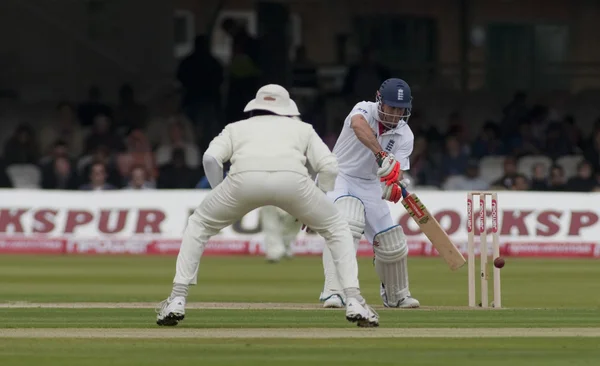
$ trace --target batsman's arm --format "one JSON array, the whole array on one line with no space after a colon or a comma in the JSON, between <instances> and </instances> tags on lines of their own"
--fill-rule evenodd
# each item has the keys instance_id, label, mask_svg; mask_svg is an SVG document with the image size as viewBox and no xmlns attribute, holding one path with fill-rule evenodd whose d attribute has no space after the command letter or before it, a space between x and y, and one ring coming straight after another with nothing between
<instances>
[{"instance_id":1,"label":"batsman's arm","mask_svg":"<svg viewBox=\"0 0 600 366\"><path fill-rule=\"evenodd\" d=\"M368 148L375 154L379 153L383 150L376 137L371 127L363 115L357 114L351 117L351 127L360 142Z\"/></svg>"}]
</instances>

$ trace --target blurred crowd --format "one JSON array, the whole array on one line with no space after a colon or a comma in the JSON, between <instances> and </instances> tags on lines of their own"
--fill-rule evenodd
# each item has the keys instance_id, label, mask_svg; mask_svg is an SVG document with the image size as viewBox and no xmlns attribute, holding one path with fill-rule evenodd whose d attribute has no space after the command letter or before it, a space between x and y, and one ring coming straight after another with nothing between
<instances>
[{"instance_id":1,"label":"blurred crowd","mask_svg":"<svg viewBox=\"0 0 600 366\"><path fill-rule=\"evenodd\" d=\"M232 41L230 62L225 66L211 54L208 39L202 35L197 37L194 51L180 62L176 76L179 86L147 105L139 101L132 86L125 84L120 88L118 102L113 105L105 101L99 88L92 86L83 101L57 101L53 112L38 120L22 121L4 137L0 162L0 187L26 187L48 189L81 190L210 188L202 170L201 157L209 142L228 123L244 118L243 107L254 96L262 81L258 52L259 42L240 24L227 18L221 25ZM416 136L409 177L422 189L469 190L491 189L583 192L600 191L600 118L594 123L591 133L585 134L572 114L558 113L552 105L529 102L526 92L517 92L494 120L478 121L463 116L458 105L447 114L442 128L430 122L423 112L436 110L435 104L415 90L415 108L409 122ZM344 100L343 112L334 118L334 123L328 123L327 105L333 96L320 86L317 65L310 61L305 49L301 45L296 51L292 69L292 96L299 104L304 120L312 124L332 149L347 111L359 100L372 100L381 82L393 74L375 61L369 48L364 49L359 60L347 68L343 83L335 97Z\"/></svg>"},{"instance_id":2,"label":"blurred crowd","mask_svg":"<svg viewBox=\"0 0 600 366\"><path fill-rule=\"evenodd\" d=\"M591 134L584 134L572 114L558 115L551 106L538 104L530 105L525 92L516 92L513 100L503 108L502 118L498 121L488 120L483 123L480 131L471 139L472 126L462 119L460 113L455 112L448 115L446 132L421 124L418 112L409 122L415 133L415 145L411 160L410 174L420 186L449 190L471 190L564 191L583 192L600 191L600 117L594 122Z\"/></svg>"}]
</instances>

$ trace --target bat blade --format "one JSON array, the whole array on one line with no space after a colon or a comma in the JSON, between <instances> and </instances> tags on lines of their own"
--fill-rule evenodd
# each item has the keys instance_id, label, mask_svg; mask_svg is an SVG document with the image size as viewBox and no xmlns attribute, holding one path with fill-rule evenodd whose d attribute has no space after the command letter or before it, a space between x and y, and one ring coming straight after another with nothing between
<instances>
[{"instance_id":1,"label":"bat blade","mask_svg":"<svg viewBox=\"0 0 600 366\"><path fill-rule=\"evenodd\" d=\"M424 235L430 240L432 244L453 271L458 269L463 266L466 262L464 257L450 239L437 220L430 213L425 206L415 194L408 194L401 202L409 214L419 226Z\"/></svg>"}]
</instances>

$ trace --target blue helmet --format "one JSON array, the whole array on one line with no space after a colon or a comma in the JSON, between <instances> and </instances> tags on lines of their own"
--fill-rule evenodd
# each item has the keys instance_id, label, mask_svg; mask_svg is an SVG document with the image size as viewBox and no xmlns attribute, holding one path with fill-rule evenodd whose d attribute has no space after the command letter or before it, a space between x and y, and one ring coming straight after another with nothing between
<instances>
[{"instance_id":1,"label":"blue helmet","mask_svg":"<svg viewBox=\"0 0 600 366\"><path fill-rule=\"evenodd\" d=\"M378 104L378 115L376 119L385 126L389 128L394 128L401 124L407 123L409 118L410 118L412 106L412 99L411 90L408 84L404 80L396 78L391 78L382 83L377 93L376 100ZM389 113L390 110L384 112L384 106L388 106L394 108L399 108L403 109L403 112L397 113Z\"/></svg>"}]
</instances>

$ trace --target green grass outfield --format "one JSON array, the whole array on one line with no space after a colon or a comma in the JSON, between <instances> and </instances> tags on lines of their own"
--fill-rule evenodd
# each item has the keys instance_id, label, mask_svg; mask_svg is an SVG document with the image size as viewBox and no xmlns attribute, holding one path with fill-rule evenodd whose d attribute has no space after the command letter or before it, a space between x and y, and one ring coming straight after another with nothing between
<instances>
[{"instance_id":1,"label":"green grass outfield","mask_svg":"<svg viewBox=\"0 0 600 366\"><path fill-rule=\"evenodd\" d=\"M207 257L202 260L198 286L191 288L186 319L176 328L155 327L153 306L169 294L174 270L175 257L97 256L1 256L0 261L0 365L205 365L377 365L402 363L412 365L597 365L600 358L600 260L541 260L508 258L502 276L503 310L467 310L467 267L452 273L440 258L409 258L411 290L424 306L418 310L381 309L377 277L369 258L359 259L361 284L364 295L380 311L381 327L377 329L359 329L344 320L344 310L320 308L317 300L323 281L320 257L297 258L270 266L261 258L239 257L235 258Z\"/></svg>"}]
</instances>

